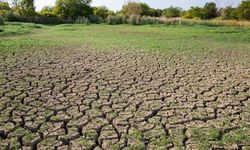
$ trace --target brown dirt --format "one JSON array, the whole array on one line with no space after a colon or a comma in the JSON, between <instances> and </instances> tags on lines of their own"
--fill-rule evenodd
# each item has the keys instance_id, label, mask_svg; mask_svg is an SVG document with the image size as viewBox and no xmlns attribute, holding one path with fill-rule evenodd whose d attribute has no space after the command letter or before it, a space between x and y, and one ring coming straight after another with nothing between
<instances>
[{"instance_id":1,"label":"brown dirt","mask_svg":"<svg viewBox=\"0 0 250 150\"><path fill-rule=\"evenodd\" d=\"M72 49L67 51L59 49L51 51L31 51L0 59L0 149L112 149L199 149L199 139L193 138L192 128L197 128L203 131L208 131L214 128L218 129L220 134L217 142L223 139L224 135L232 131L244 128L246 132L250 133L250 129L241 124L250 122L250 113L249 109L250 101L250 68L242 65L210 61L198 62L185 62L178 59L153 55L148 55L143 53L112 51L114 52L98 52L91 50ZM250 144L243 141L228 144L216 145L213 138L209 146L212 149L246 149ZM87 46L82 49L89 49Z\"/></svg>"}]
</instances>

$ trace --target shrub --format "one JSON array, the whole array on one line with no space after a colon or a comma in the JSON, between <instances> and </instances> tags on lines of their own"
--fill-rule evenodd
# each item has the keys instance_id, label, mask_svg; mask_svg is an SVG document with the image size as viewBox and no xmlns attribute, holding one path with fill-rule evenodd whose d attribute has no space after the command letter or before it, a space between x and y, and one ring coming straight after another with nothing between
<instances>
[{"instance_id":1,"label":"shrub","mask_svg":"<svg viewBox=\"0 0 250 150\"><path fill-rule=\"evenodd\" d=\"M104 23L104 21L102 17L93 15L91 15L88 17L90 22L96 24Z\"/></svg>"},{"instance_id":2,"label":"shrub","mask_svg":"<svg viewBox=\"0 0 250 150\"><path fill-rule=\"evenodd\" d=\"M143 25L150 24L159 24L163 22L161 21L160 18L155 17L143 16L141 19L140 24L145 24Z\"/></svg>"},{"instance_id":3,"label":"shrub","mask_svg":"<svg viewBox=\"0 0 250 150\"><path fill-rule=\"evenodd\" d=\"M74 23L79 24L84 24L89 25L90 23L89 19L84 17L78 17L75 21Z\"/></svg>"},{"instance_id":4,"label":"shrub","mask_svg":"<svg viewBox=\"0 0 250 150\"><path fill-rule=\"evenodd\" d=\"M115 16L108 16L107 20L107 24L113 25L122 24L128 23L127 22L126 17L124 16L119 15Z\"/></svg>"},{"instance_id":5,"label":"shrub","mask_svg":"<svg viewBox=\"0 0 250 150\"><path fill-rule=\"evenodd\" d=\"M6 15L6 20L12 22L26 22L31 23L48 24L60 24L65 22L61 19L57 17L53 17L37 16L22 16L15 14L12 12L8 12Z\"/></svg>"},{"instance_id":6,"label":"shrub","mask_svg":"<svg viewBox=\"0 0 250 150\"><path fill-rule=\"evenodd\" d=\"M167 17L168 18L176 17L180 17L182 9L178 7L172 7L172 6L169 8L167 8L163 10L163 16Z\"/></svg>"},{"instance_id":7,"label":"shrub","mask_svg":"<svg viewBox=\"0 0 250 150\"><path fill-rule=\"evenodd\" d=\"M4 25L4 21L2 17L0 15L0 25Z\"/></svg>"},{"instance_id":8,"label":"shrub","mask_svg":"<svg viewBox=\"0 0 250 150\"><path fill-rule=\"evenodd\" d=\"M87 25L91 25L89 24L91 23L88 18L85 19L85 24Z\"/></svg>"},{"instance_id":9,"label":"shrub","mask_svg":"<svg viewBox=\"0 0 250 150\"><path fill-rule=\"evenodd\" d=\"M141 20L141 17L138 15L131 15L129 18L128 23L132 25L139 25Z\"/></svg>"},{"instance_id":10,"label":"shrub","mask_svg":"<svg viewBox=\"0 0 250 150\"><path fill-rule=\"evenodd\" d=\"M9 11L10 12L7 12L5 16L6 20L11 22L16 20L15 15L14 16L13 12Z\"/></svg>"},{"instance_id":11,"label":"shrub","mask_svg":"<svg viewBox=\"0 0 250 150\"><path fill-rule=\"evenodd\" d=\"M84 17L78 17L75 21L76 24L85 24L86 18Z\"/></svg>"}]
</instances>

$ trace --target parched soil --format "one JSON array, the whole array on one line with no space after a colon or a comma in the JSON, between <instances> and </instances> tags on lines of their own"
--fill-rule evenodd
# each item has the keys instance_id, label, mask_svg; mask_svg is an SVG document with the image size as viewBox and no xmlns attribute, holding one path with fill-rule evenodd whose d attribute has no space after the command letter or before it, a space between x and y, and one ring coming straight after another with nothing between
<instances>
[{"instance_id":1,"label":"parched soil","mask_svg":"<svg viewBox=\"0 0 250 150\"><path fill-rule=\"evenodd\" d=\"M56 49L45 51L31 51L0 58L0 149L53 149L68 150L88 149L92 150L105 149L133 149L137 150L144 149L152 150L157 149L231 149L250 149L250 68L244 65L215 61L186 62L174 57L166 57L135 52L123 52L119 51L107 52L98 52L87 47L69 50Z\"/></svg>"}]
</instances>

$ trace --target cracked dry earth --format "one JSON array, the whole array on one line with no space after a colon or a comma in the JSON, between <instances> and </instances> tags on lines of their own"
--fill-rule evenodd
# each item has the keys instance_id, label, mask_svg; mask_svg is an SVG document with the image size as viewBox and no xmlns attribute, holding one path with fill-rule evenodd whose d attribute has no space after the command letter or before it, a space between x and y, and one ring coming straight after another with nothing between
<instances>
[{"instance_id":1,"label":"cracked dry earth","mask_svg":"<svg viewBox=\"0 0 250 150\"><path fill-rule=\"evenodd\" d=\"M185 62L180 59L140 53L115 51L111 52L97 52L86 47L80 49L73 49L66 51L60 49L46 52L40 51L33 51L25 52L9 57L1 57L0 68L0 149L49 149L72 150L85 149L94 150L123 149L127 150L132 149L138 150L143 149L151 150L180 149L250 149L250 135L250 82L249 77L250 69L243 65L211 61L205 61L197 63ZM86 52L81 49L90 49Z\"/></svg>"}]
</instances>

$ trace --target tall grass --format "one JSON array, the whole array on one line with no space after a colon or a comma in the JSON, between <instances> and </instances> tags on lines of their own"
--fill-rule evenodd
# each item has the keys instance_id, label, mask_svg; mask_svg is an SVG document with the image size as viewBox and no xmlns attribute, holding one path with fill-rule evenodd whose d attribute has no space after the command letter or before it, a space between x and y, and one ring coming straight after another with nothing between
<instances>
[{"instance_id":1,"label":"tall grass","mask_svg":"<svg viewBox=\"0 0 250 150\"><path fill-rule=\"evenodd\" d=\"M131 15L128 20L128 23L132 25L137 25L141 24L141 16L137 15Z\"/></svg>"},{"instance_id":2,"label":"tall grass","mask_svg":"<svg viewBox=\"0 0 250 150\"><path fill-rule=\"evenodd\" d=\"M127 23L127 20L125 16L115 15L117 16L108 16L106 22L106 23L110 25L125 24Z\"/></svg>"},{"instance_id":3,"label":"tall grass","mask_svg":"<svg viewBox=\"0 0 250 150\"><path fill-rule=\"evenodd\" d=\"M195 25L214 26L223 26L240 27L250 27L250 21L246 21L228 20L199 20L191 19L173 18L172 19L161 17L150 17L142 16L144 17L136 16L131 16L128 21L131 25L135 25L142 24L142 25L153 24L158 25L156 24L171 25Z\"/></svg>"}]
</instances>

